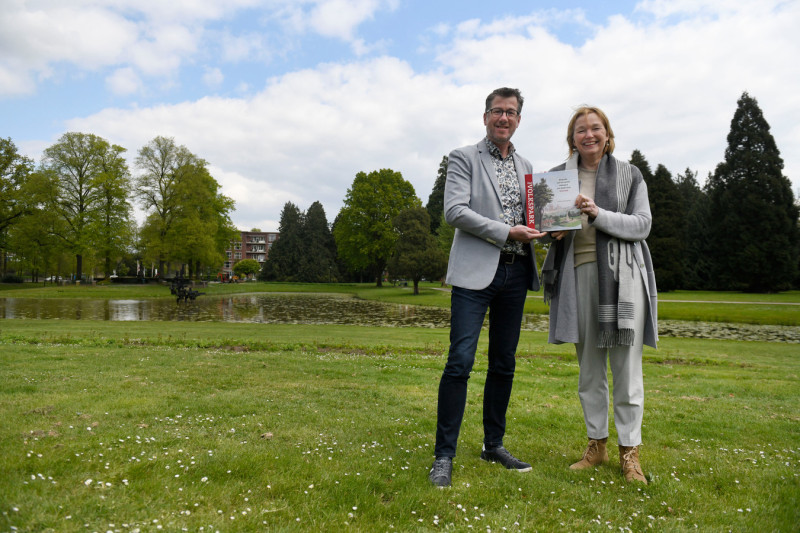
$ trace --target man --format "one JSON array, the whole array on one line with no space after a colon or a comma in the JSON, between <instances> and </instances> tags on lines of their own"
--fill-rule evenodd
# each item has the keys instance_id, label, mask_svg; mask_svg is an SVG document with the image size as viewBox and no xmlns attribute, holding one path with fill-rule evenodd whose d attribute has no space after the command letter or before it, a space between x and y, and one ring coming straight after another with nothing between
<instances>
[{"instance_id":1,"label":"man","mask_svg":"<svg viewBox=\"0 0 800 533\"><path fill-rule=\"evenodd\" d=\"M428 478L434 485L445 487L451 484L452 464L466 402L467 384L474 361L478 340L487 309L490 321L488 363L483 402L484 443L481 458L521 472L531 471L531 465L517 459L503 447L507 409L514 376L516 351L527 290L539 290L539 280L531 240L546 235L526 226L524 207L524 175L533 172L530 162L516 154L511 138L520 123L523 98L518 89L499 88L487 97L483 118L487 136L477 144L457 149L450 153L444 196L445 221L456 228L450 255L446 282L452 285L450 349L439 387L435 459Z\"/></svg>"}]
</instances>

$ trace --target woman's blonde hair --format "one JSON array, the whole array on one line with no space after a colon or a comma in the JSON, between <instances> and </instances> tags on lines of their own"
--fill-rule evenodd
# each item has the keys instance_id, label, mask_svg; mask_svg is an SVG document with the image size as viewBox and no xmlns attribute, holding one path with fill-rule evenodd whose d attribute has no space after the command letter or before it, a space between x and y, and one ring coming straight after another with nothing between
<instances>
[{"instance_id":1,"label":"woman's blonde hair","mask_svg":"<svg viewBox=\"0 0 800 533\"><path fill-rule=\"evenodd\" d=\"M569 150L569 157L572 157L576 150L573 139L574 135L575 124L578 118L592 114L596 114L600 119L608 135L608 141L604 149L604 154L612 154L615 147L614 134L607 116L600 108L584 105L576 109L568 125L567 137L566 137Z\"/></svg>"}]
</instances>

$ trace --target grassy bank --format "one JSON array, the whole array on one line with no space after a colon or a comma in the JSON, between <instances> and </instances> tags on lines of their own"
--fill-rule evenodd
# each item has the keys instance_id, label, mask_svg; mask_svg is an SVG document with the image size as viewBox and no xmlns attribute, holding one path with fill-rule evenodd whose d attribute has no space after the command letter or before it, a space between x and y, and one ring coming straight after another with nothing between
<instances>
[{"instance_id":1,"label":"grassy bank","mask_svg":"<svg viewBox=\"0 0 800 533\"><path fill-rule=\"evenodd\" d=\"M479 461L481 388L485 375L485 357L480 356L473 375L452 489L436 490L425 479L432 457L437 382L444 362L448 331L427 329L175 323L0 320L0 446L0 530L30 531L310 531L543 530L574 531L629 530L792 531L800 520L800 400L797 394L800 365L794 345L664 338L659 350L645 352L646 406L642 459L650 486L624 484L613 456L610 464L589 472L570 472L566 467L579 457L586 439L576 389L578 371L571 346L547 346L541 333L523 332L506 445L519 456L534 463L534 471L522 475Z\"/></svg>"},{"instance_id":2,"label":"grassy bank","mask_svg":"<svg viewBox=\"0 0 800 533\"><path fill-rule=\"evenodd\" d=\"M767 324L790 326L800 326L800 291L790 291L778 294L758 294L723 292L677 291L659 294L659 319L675 320ZM265 292L314 292L350 294L358 298L403 304L433 306L445 308L449 307L449 289L438 283L421 283L421 295L414 296L410 287L393 286L388 284L380 289L373 284L320 284L248 282L235 284L211 284L201 289L207 296ZM159 284L137 285L102 284L95 286L61 286L29 284L18 285L0 284L0 297L139 299L172 298L167 287ZM540 292L531 292L524 310L531 314L548 314L548 308L544 303Z\"/></svg>"}]
</instances>

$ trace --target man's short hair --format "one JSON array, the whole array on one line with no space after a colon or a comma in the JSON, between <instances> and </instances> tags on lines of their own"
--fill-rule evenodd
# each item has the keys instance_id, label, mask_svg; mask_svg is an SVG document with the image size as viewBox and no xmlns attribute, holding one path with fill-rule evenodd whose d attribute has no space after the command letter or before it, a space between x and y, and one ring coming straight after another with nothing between
<instances>
[{"instance_id":1,"label":"man's short hair","mask_svg":"<svg viewBox=\"0 0 800 533\"><path fill-rule=\"evenodd\" d=\"M516 97L518 104L517 110L520 115L524 100L519 89L513 88L503 87L494 90L486 97L485 111L488 112L491 107L493 100L497 97L505 98Z\"/></svg>"}]
</instances>

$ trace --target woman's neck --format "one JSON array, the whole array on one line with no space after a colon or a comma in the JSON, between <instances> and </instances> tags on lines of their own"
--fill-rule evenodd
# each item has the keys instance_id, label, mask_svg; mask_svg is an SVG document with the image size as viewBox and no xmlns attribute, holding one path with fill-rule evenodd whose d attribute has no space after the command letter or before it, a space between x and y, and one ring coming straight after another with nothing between
<instances>
[{"instance_id":1,"label":"woman's neck","mask_svg":"<svg viewBox=\"0 0 800 533\"><path fill-rule=\"evenodd\" d=\"M600 161L602 160L602 154L600 157L591 159L585 158L581 156L579 160L579 167L582 168L593 171L595 171L598 169Z\"/></svg>"}]
</instances>

